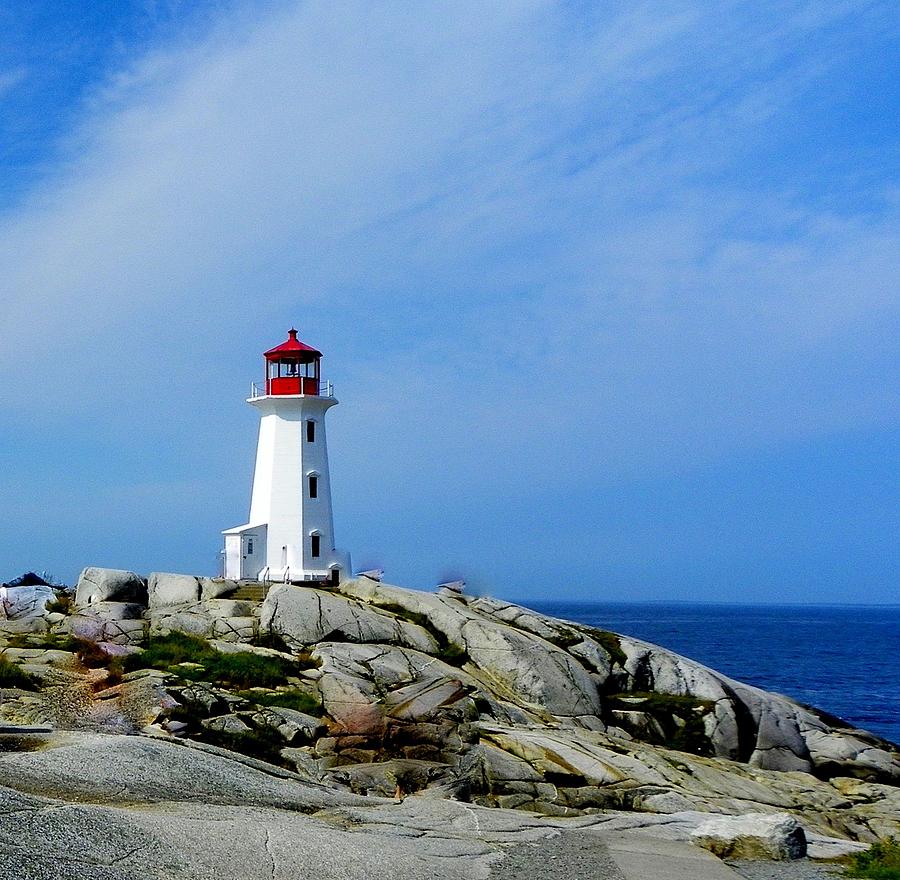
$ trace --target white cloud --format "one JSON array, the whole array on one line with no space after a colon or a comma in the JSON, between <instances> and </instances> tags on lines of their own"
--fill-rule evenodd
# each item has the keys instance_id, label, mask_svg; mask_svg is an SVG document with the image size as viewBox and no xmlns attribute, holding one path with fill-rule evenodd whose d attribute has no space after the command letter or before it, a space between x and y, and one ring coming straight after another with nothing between
<instances>
[{"instance_id":1,"label":"white cloud","mask_svg":"<svg viewBox=\"0 0 900 880\"><path fill-rule=\"evenodd\" d=\"M5 419L20 430L34 421L34 388L46 403L41 429L78 425L153 448L169 436L172 448L160 471L201 436L223 461L238 438L228 432L259 351L291 321L308 322L348 405L341 408L343 473L363 494L400 477L395 462L421 469L435 495L452 490L478 460L495 475L489 489L501 494L560 477L546 463L562 447L570 480L598 482L695 466L739 448L882 424L896 401L885 369L897 316L897 205L839 212L776 182L748 180L739 165L777 142L790 109L828 69L808 43L834 46L834 22L864 29L877 10L864 3L824 9L816 4L638 4L618 13L525 1L504 4L456 3L441 6L301 3L261 16L235 15L199 42L157 50L110 77L85 104L83 124L68 142L66 163L0 221L0 362ZM22 352L43 352L50 345L58 368L43 375Z\"/></svg>"}]
</instances>

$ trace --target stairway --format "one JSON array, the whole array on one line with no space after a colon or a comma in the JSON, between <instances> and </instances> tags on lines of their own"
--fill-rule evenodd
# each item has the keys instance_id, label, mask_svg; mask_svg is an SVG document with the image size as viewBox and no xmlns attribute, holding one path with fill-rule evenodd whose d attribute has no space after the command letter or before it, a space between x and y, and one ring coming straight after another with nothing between
<instances>
[{"instance_id":1,"label":"stairway","mask_svg":"<svg viewBox=\"0 0 900 880\"><path fill-rule=\"evenodd\" d=\"M258 602L262 602L265 598L271 585L257 582L242 582L234 593L231 594L228 598L245 601Z\"/></svg>"}]
</instances>

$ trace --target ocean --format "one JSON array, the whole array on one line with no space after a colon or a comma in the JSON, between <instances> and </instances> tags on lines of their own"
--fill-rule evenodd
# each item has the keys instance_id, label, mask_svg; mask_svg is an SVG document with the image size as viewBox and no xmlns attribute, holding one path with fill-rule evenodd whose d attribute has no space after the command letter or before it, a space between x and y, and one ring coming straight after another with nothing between
<instances>
[{"instance_id":1,"label":"ocean","mask_svg":"<svg viewBox=\"0 0 900 880\"><path fill-rule=\"evenodd\" d=\"M744 682L792 697L802 703L814 706L894 742L900 744L900 606L752 606L675 603L579 603L543 602L530 604L540 612L639 638L672 650Z\"/></svg>"}]
</instances>

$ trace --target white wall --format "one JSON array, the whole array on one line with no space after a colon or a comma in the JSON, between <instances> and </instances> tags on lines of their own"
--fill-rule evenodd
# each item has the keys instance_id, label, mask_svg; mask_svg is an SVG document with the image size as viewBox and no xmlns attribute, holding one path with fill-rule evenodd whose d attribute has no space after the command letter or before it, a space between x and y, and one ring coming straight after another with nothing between
<instances>
[{"instance_id":1,"label":"white wall","mask_svg":"<svg viewBox=\"0 0 900 880\"><path fill-rule=\"evenodd\" d=\"M338 402L333 398L310 396L267 396L249 401L260 411L260 426L249 523L267 523L266 562L272 573L282 572L285 564L290 567L292 579L300 579L306 574L326 575L331 563L342 565L345 576L349 574L349 555L334 551L334 532L325 420L325 412ZM320 534L320 557L312 560L309 534L314 530ZM308 498L308 476L311 471L318 474L318 498ZM315 442L306 441L306 421L312 419L316 424Z\"/></svg>"}]
</instances>

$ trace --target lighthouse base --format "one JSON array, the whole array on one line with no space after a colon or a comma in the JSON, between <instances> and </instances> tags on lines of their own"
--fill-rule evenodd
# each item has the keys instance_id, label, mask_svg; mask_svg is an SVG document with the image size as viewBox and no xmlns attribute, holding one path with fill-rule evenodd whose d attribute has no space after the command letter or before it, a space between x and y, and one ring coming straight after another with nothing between
<instances>
[{"instance_id":1,"label":"lighthouse base","mask_svg":"<svg viewBox=\"0 0 900 880\"><path fill-rule=\"evenodd\" d=\"M337 585L351 576L349 554L333 550L325 567L314 569L300 569L289 566L274 569L267 566L258 572L256 579L261 582L268 583L287 583L300 584L313 582L328 583Z\"/></svg>"},{"instance_id":2,"label":"lighthouse base","mask_svg":"<svg viewBox=\"0 0 900 880\"><path fill-rule=\"evenodd\" d=\"M225 530L224 578L236 580L256 580L262 582L298 583L311 582L331 582L336 584L350 577L351 571L350 557L348 553L334 549L322 553L321 559L313 560L317 563L314 567L296 564L300 554L295 552L296 545L284 545L278 556L283 557L275 563L270 552L269 529L266 523L248 524Z\"/></svg>"}]
</instances>

